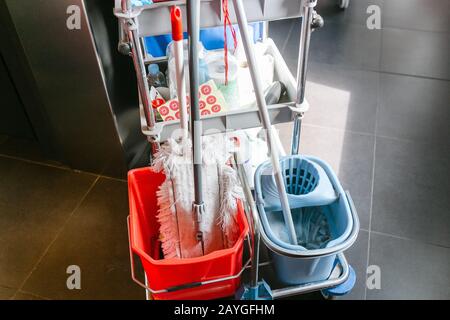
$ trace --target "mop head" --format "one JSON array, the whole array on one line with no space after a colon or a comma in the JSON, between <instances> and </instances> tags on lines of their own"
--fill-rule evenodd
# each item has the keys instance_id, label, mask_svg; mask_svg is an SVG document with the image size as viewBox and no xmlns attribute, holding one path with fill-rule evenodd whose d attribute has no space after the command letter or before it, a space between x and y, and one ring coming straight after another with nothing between
<instances>
[{"instance_id":1,"label":"mop head","mask_svg":"<svg viewBox=\"0 0 450 320\"><path fill-rule=\"evenodd\" d=\"M304 208L297 208L292 210L292 215L297 237L297 244L308 250L312 250L316 249L325 248L328 243L332 240L332 236L328 219L325 213L326 207L308 207ZM267 214L271 228L276 236L284 242L289 243L289 238L281 211L267 212Z\"/></svg>"},{"instance_id":2,"label":"mop head","mask_svg":"<svg viewBox=\"0 0 450 320\"><path fill-rule=\"evenodd\" d=\"M227 163L234 147L232 142L221 134L202 137L203 167L203 183L205 210L198 228L203 234L203 245L196 237L196 231L195 215L193 211L194 190L191 141L180 142L170 139L164 144L156 155L154 163L154 169L159 172L164 171L166 177L157 194L159 210L158 215L163 254L165 258L191 258L196 257L233 246L239 235L239 228L236 220L237 206L237 200L242 198L242 193L236 173Z\"/></svg>"}]
</instances>

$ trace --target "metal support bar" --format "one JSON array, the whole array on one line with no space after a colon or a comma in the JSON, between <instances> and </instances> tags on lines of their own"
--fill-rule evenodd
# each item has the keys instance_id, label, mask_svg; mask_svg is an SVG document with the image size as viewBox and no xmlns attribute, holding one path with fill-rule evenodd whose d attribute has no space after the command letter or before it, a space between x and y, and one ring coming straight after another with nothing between
<instances>
[{"instance_id":1,"label":"metal support bar","mask_svg":"<svg viewBox=\"0 0 450 320\"><path fill-rule=\"evenodd\" d=\"M300 143L301 135L301 130L303 115L302 113L297 113L295 116L293 126L292 138L291 153L293 155L299 154Z\"/></svg>"},{"instance_id":2,"label":"metal support bar","mask_svg":"<svg viewBox=\"0 0 450 320\"><path fill-rule=\"evenodd\" d=\"M147 124L150 130L154 128L155 124L155 119L152 107L149 93L149 89L146 77L146 72L144 62L144 58L141 43L138 34L138 29L136 19L133 15L129 5L129 0L122 0L122 15L115 14L122 20L124 29L130 42L131 48L131 57L132 57L137 79L139 95L144 108L145 116Z\"/></svg>"},{"instance_id":3,"label":"metal support bar","mask_svg":"<svg viewBox=\"0 0 450 320\"><path fill-rule=\"evenodd\" d=\"M299 49L297 76L297 92L296 103L297 107L301 108L305 101L305 94L307 70L307 63L309 54L310 40L312 31L312 27L314 8L317 4L317 0L303 0L303 12L301 26ZM291 154L295 155L299 153L300 137L301 115L297 115L294 121L294 128L292 137Z\"/></svg>"},{"instance_id":4,"label":"metal support bar","mask_svg":"<svg viewBox=\"0 0 450 320\"><path fill-rule=\"evenodd\" d=\"M243 163L244 163L242 158L239 152L234 152L234 159L235 165L237 169L239 179L240 179L246 201L247 208L246 213L250 228L250 233L252 237L252 248L251 265L251 269L250 286L255 288L258 284L259 274L259 265L260 239L259 224L257 223L258 219L255 215L256 215L256 206L253 200L253 196L251 190L247 177Z\"/></svg>"}]
</instances>

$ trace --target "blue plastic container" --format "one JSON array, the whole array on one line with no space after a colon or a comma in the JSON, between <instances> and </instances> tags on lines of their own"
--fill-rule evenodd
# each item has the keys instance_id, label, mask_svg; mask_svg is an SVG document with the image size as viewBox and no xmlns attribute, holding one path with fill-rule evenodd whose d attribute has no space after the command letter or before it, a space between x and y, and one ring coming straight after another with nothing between
<instances>
[{"instance_id":1,"label":"blue plastic container","mask_svg":"<svg viewBox=\"0 0 450 320\"><path fill-rule=\"evenodd\" d=\"M328 279L333 269L336 255L340 251L333 251L333 247L345 241L350 235L353 225L351 209L344 191L337 177L329 165L318 158L302 156L290 156L281 158L280 163L285 180L286 190L297 235L298 245L290 245L284 222L280 201L277 195L275 181L271 174L272 168L269 160L259 166L255 174L255 190L259 215L264 231L273 242L283 248L300 252L328 249L327 254L312 258L296 258L269 251L278 280L288 285L294 285L308 283Z\"/></svg>"}]
</instances>

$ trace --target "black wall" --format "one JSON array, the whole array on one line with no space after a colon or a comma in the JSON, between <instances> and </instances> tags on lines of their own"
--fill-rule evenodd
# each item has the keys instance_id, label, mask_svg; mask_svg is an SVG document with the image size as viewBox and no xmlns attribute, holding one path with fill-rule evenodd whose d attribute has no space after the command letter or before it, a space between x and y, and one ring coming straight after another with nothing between
<instances>
[{"instance_id":1,"label":"black wall","mask_svg":"<svg viewBox=\"0 0 450 320\"><path fill-rule=\"evenodd\" d=\"M0 116L0 134L19 138L23 138L31 140L35 140L35 136L22 102L5 63L3 56L0 54L0 95L1 99Z\"/></svg>"},{"instance_id":2,"label":"black wall","mask_svg":"<svg viewBox=\"0 0 450 320\"><path fill-rule=\"evenodd\" d=\"M96 0L0 0L0 29L2 40L1 48L2 58L9 71L3 78L10 79L16 92L8 98L16 101L8 103L8 110L2 105L3 119L0 124L6 128L5 121L9 126L5 133L35 138L51 158L77 169L114 176L125 177L127 169L148 164L148 145L140 132L136 81L131 59L117 53L118 33L117 20L113 14L114 1ZM66 27L67 9L69 5L78 5L81 9L82 21L80 30L70 30ZM15 133L11 132L11 122L14 128L23 128Z\"/></svg>"}]
</instances>

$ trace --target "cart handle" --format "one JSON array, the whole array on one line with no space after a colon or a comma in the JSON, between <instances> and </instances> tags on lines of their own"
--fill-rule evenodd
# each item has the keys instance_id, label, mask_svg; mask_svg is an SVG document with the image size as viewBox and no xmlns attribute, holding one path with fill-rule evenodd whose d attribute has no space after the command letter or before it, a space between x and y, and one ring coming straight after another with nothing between
<instances>
[{"instance_id":1,"label":"cart handle","mask_svg":"<svg viewBox=\"0 0 450 320\"><path fill-rule=\"evenodd\" d=\"M133 281L146 290L153 294L158 294L172 292L201 286L224 281L232 280L237 278L241 276L245 269L250 265L252 258L253 254L249 235L246 236L249 247L250 253L250 257L237 274L221 278L197 282L195 282L174 286L167 288L158 290L154 290L137 278L135 272L134 253L131 246L130 216L128 214L127 221L128 236L129 246L130 264L131 270L131 276Z\"/></svg>"}]
</instances>

